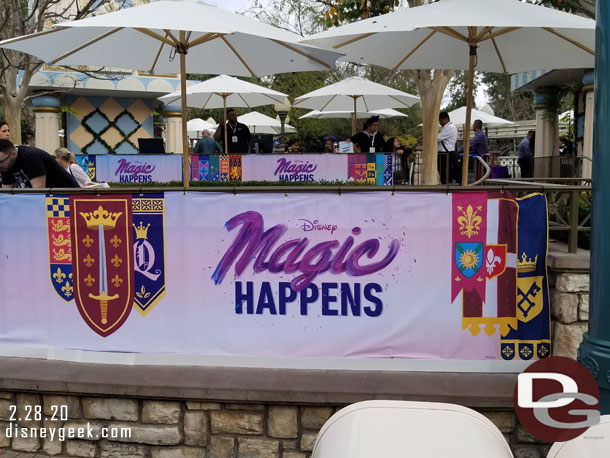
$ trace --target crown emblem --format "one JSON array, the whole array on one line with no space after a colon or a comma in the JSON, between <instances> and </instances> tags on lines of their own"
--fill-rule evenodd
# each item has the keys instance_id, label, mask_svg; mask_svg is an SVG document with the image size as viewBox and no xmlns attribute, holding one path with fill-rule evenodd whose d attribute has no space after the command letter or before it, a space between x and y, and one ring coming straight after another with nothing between
<instances>
[{"instance_id":1,"label":"crown emblem","mask_svg":"<svg viewBox=\"0 0 610 458\"><path fill-rule=\"evenodd\" d=\"M524 251L520 259L519 259L517 263L517 267L518 271L523 273L532 272L536 270L538 254L533 261L531 258L528 259Z\"/></svg>"},{"instance_id":2,"label":"crown emblem","mask_svg":"<svg viewBox=\"0 0 610 458\"><path fill-rule=\"evenodd\" d=\"M147 239L147 235L149 227L150 227L150 223L148 223L144 228L142 221L140 221L139 227L134 224L133 226L136 232L136 240L139 239Z\"/></svg>"},{"instance_id":3,"label":"crown emblem","mask_svg":"<svg viewBox=\"0 0 610 458\"><path fill-rule=\"evenodd\" d=\"M93 168L95 165L96 164L92 161L88 161L88 166L89 168Z\"/></svg>"},{"instance_id":4,"label":"crown emblem","mask_svg":"<svg viewBox=\"0 0 610 458\"><path fill-rule=\"evenodd\" d=\"M122 215L122 212L110 212L106 210L100 205L96 211L90 212L79 212L82 217L84 218L88 228L94 229L100 226L107 230L115 228L118 218Z\"/></svg>"}]
</instances>

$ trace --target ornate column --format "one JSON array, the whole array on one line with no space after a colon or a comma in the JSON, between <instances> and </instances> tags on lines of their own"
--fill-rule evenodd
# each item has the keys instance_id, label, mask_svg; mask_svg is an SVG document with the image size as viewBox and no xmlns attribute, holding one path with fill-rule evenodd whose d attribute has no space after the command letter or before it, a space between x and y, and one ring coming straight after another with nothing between
<instances>
[{"instance_id":1,"label":"ornate column","mask_svg":"<svg viewBox=\"0 0 610 458\"><path fill-rule=\"evenodd\" d=\"M536 114L536 134L534 160L534 177L538 177L542 178L551 176L553 164L559 162L552 156L558 156L559 141L558 118L558 114L552 115L547 110L552 104L552 98L554 95L552 91L542 89L537 91L534 98Z\"/></svg>"},{"instance_id":2,"label":"ornate column","mask_svg":"<svg viewBox=\"0 0 610 458\"><path fill-rule=\"evenodd\" d=\"M166 120L166 143L165 148L167 153L173 153L182 154L182 128L181 107L177 106L166 106L164 109L164 116Z\"/></svg>"},{"instance_id":3,"label":"ornate column","mask_svg":"<svg viewBox=\"0 0 610 458\"><path fill-rule=\"evenodd\" d=\"M583 149L582 154L583 158L582 169L582 178L592 178L592 161L593 139L594 111L594 71L592 70L584 75L583 80L583 91L585 99L585 111L584 128Z\"/></svg>"},{"instance_id":4,"label":"ornate column","mask_svg":"<svg viewBox=\"0 0 610 458\"><path fill-rule=\"evenodd\" d=\"M595 90L594 97L594 121L599 126L594 126L592 147L594 166L592 172L592 190L593 194L592 213L591 269L589 327L583 338L578 354L578 360L590 370L596 379L600 390L600 414L610 414L610 261L610 238L608 234L610 222L610 155L607 148L610 143L610 130L603 125L610 115L610 88L607 84L610 78L610 1L598 1L596 20Z\"/></svg>"},{"instance_id":5,"label":"ornate column","mask_svg":"<svg viewBox=\"0 0 610 458\"><path fill-rule=\"evenodd\" d=\"M59 146L60 106L60 101L58 98L49 96L38 96L32 100L34 115L35 113L35 146L52 154Z\"/></svg>"}]
</instances>

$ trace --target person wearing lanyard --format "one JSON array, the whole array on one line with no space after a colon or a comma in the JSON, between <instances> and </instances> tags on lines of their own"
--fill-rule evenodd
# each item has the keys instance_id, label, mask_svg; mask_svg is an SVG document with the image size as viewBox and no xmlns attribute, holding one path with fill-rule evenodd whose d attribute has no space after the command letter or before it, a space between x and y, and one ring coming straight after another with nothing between
<instances>
[{"instance_id":1,"label":"person wearing lanyard","mask_svg":"<svg viewBox=\"0 0 610 458\"><path fill-rule=\"evenodd\" d=\"M379 121L379 116L375 115L370 117L364 124L363 131L356 134L349 139L354 145L354 151L358 153L368 153L383 152L385 145L383 134L378 131Z\"/></svg>"},{"instance_id":2,"label":"person wearing lanyard","mask_svg":"<svg viewBox=\"0 0 610 458\"><path fill-rule=\"evenodd\" d=\"M250 139L251 135L248 126L237 121L237 113L232 109L227 110L227 116L228 120L226 126L228 130L227 132L228 154L246 154L250 152ZM224 131L225 127L222 123L214 134L214 140L221 142L224 142Z\"/></svg>"}]
</instances>

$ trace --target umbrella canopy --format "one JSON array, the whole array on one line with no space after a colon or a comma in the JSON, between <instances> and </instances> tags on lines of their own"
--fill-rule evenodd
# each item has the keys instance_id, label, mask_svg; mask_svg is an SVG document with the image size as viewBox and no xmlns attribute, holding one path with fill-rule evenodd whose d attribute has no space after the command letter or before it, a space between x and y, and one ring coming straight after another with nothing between
<instances>
[{"instance_id":1,"label":"umbrella canopy","mask_svg":"<svg viewBox=\"0 0 610 458\"><path fill-rule=\"evenodd\" d=\"M182 91L176 91L159 98L165 105L178 104L186 104L186 106L207 109L224 108L224 120L226 124L226 111L227 105L235 107L251 107L279 103L283 102L287 95L280 92L226 75L220 75L205 81L189 86L186 91L186 101L181 97ZM224 129L224 136L225 152L228 154L227 129Z\"/></svg>"},{"instance_id":2,"label":"umbrella canopy","mask_svg":"<svg viewBox=\"0 0 610 458\"><path fill-rule=\"evenodd\" d=\"M353 111L322 111L314 110L300 117L299 119L326 119L343 118L347 119L353 117ZM358 111L356 114L358 118L367 118L374 115L378 115L383 119L394 117L407 117L407 115L396 110L392 109L381 109L367 112Z\"/></svg>"},{"instance_id":3,"label":"umbrella canopy","mask_svg":"<svg viewBox=\"0 0 610 458\"><path fill-rule=\"evenodd\" d=\"M137 69L160 73L181 73L181 90L186 94L186 73L227 74L242 76L259 76L282 72L332 69L339 54L297 43L302 37L241 15L231 13L196 1L164 0L76 21L64 22L44 31L27 36L14 38L0 42L0 47L16 50L33 55L50 64L107 66ZM186 105L182 106L183 162L185 185L188 185L188 149L186 123Z\"/></svg>"},{"instance_id":4,"label":"umbrella canopy","mask_svg":"<svg viewBox=\"0 0 610 458\"><path fill-rule=\"evenodd\" d=\"M187 87L186 106L207 109L223 108L224 106L243 107L252 107L278 103L283 103L287 95L280 92L226 75L220 75L204 81ZM158 98L166 105L177 105L182 103L181 91L176 91Z\"/></svg>"},{"instance_id":5,"label":"umbrella canopy","mask_svg":"<svg viewBox=\"0 0 610 458\"><path fill-rule=\"evenodd\" d=\"M403 69L444 69L469 70L470 74L465 131L465 150L462 182L466 184L474 70L513 73L540 69L575 68L594 68L595 21L549 8L513 0L444 0L439 2L402 10L339 27L308 37L304 42L319 45L346 53L345 59L353 62L373 64L396 70Z\"/></svg>"},{"instance_id":6,"label":"umbrella canopy","mask_svg":"<svg viewBox=\"0 0 610 458\"><path fill-rule=\"evenodd\" d=\"M275 119L255 111L239 116L239 121L248 126L253 133L262 134L281 134L281 121ZM292 133L297 132L295 128L285 123L284 128L284 133Z\"/></svg>"},{"instance_id":7,"label":"umbrella canopy","mask_svg":"<svg viewBox=\"0 0 610 458\"><path fill-rule=\"evenodd\" d=\"M195 118L187 121L187 132L189 137L196 137L198 132L202 132L204 130L215 130L216 125L208 122L200 118Z\"/></svg>"},{"instance_id":8,"label":"umbrella canopy","mask_svg":"<svg viewBox=\"0 0 610 458\"><path fill-rule=\"evenodd\" d=\"M482 121L484 125L489 126L498 125L513 124L513 121L506 120L476 109L471 109L471 119L475 120L478 119ZM463 106L452 111L449 114L451 120L455 125L462 126L464 125L466 121L467 107Z\"/></svg>"},{"instance_id":9,"label":"umbrella canopy","mask_svg":"<svg viewBox=\"0 0 610 458\"><path fill-rule=\"evenodd\" d=\"M355 120L358 112L369 112L377 109L409 107L420 101L419 97L368 80L360 77L351 77L339 82L313 91L296 98L293 107L298 108L308 108L320 111L344 111L351 110L353 114L353 133L355 133Z\"/></svg>"}]
</instances>

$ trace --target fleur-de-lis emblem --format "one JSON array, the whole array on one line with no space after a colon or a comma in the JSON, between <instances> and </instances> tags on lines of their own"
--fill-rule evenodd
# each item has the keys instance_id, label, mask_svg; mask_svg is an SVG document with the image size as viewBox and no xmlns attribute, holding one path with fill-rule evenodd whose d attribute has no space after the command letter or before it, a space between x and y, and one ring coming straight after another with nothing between
<instances>
[{"instance_id":1,"label":"fleur-de-lis emblem","mask_svg":"<svg viewBox=\"0 0 610 458\"><path fill-rule=\"evenodd\" d=\"M95 261L96 260L89 255L91 254L87 254L87 257L83 259L84 264L88 267L91 267Z\"/></svg>"},{"instance_id":2,"label":"fleur-de-lis emblem","mask_svg":"<svg viewBox=\"0 0 610 458\"><path fill-rule=\"evenodd\" d=\"M57 283L61 284L64 280L66 276L66 274L62 272L61 268L58 267L56 272L53 275L53 277Z\"/></svg>"},{"instance_id":3,"label":"fleur-de-lis emblem","mask_svg":"<svg viewBox=\"0 0 610 458\"><path fill-rule=\"evenodd\" d=\"M118 274L116 274L114 278L111 280L114 285L114 286L118 288L123 282L123 279L120 278Z\"/></svg>"},{"instance_id":4,"label":"fleur-de-lis emblem","mask_svg":"<svg viewBox=\"0 0 610 458\"><path fill-rule=\"evenodd\" d=\"M73 288L70 284L70 283L66 281L65 285L61 288L62 291L66 297L71 297L73 293Z\"/></svg>"},{"instance_id":5,"label":"fleur-de-lis emblem","mask_svg":"<svg viewBox=\"0 0 610 458\"><path fill-rule=\"evenodd\" d=\"M118 248L122 241L120 238L118 238L116 234L115 234L113 238L110 241L114 248Z\"/></svg>"},{"instance_id":6,"label":"fleur-de-lis emblem","mask_svg":"<svg viewBox=\"0 0 610 458\"><path fill-rule=\"evenodd\" d=\"M85 284L89 287L91 287L95 282L95 278L92 277L91 274L87 274L89 275L83 280Z\"/></svg>"},{"instance_id":7,"label":"fleur-de-lis emblem","mask_svg":"<svg viewBox=\"0 0 610 458\"><path fill-rule=\"evenodd\" d=\"M116 253L113 259L112 257L111 263L114 265L115 268L119 268L123 261L121 258L120 259Z\"/></svg>"},{"instance_id":8,"label":"fleur-de-lis emblem","mask_svg":"<svg viewBox=\"0 0 610 458\"><path fill-rule=\"evenodd\" d=\"M82 240L83 244L88 248L90 248L94 242L92 238L87 234L85 238L83 239Z\"/></svg>"},{"instance_id":9,"label":"fleur-de-lis emblem","mask_svg":"<svg viewBox=\"0 0 610 458\"><path fill-rule=\"evenodd\" d=\"M462 206L458 206L457 209L463 214L457 218L457 221L460 225L459 230L461 235L465 235L469 238L475 235L478 235L479 231L481 230L480 225L482 222L482 217L476 214L483 209L479 205L475 211L472 206L469 204L465 212Z\"/></svg>"},{"instance_id":10,"label":"fleur-de-lis emblem","mask_svg":"<svg viewBox=\"0 0 610 458\"><path fill-rule=\"evenodd\" d=\"M137 297L141 298L139 299L144 299L148 298L151 294L150 292L146 292L144 285L142 285L141 289L138 293L138 291L135 293Z\"/></svg>"}]
</instances>

